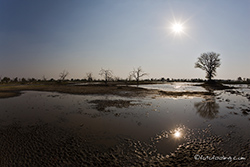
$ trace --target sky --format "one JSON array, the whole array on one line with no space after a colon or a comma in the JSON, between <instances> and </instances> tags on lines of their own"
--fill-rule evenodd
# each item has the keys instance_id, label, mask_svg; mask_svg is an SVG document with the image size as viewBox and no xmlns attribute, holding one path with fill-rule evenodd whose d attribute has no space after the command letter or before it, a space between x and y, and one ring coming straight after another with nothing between
<instances>
[{"instance_id":1,"label":"sky","mask_svg":"<svg viewBox=\"0 0 250 167\"><path fill-rule=\"evenodd\" d=\"M194 68L194 64L202 53L213 52L220 53L221 65L217 70L217 79L225 79L250 78L250 18L250 0L184 0L93 0L0 0L0 76L16 77L35 78L40 79L44 76L48 79L52 78L57 79L63 70L69 71L68 79L75 78L85 78L87 72L92 72L95 79L101 78L99 72L102 68L112 70L114 77L127 78L130 72L135 68L141 67L148 75L144 78L200 78L205 79L205 72L200 69ZM180 33L174 33L171 27L175 23L181 23L184 30Z\"/></svg>"}]
</instances>

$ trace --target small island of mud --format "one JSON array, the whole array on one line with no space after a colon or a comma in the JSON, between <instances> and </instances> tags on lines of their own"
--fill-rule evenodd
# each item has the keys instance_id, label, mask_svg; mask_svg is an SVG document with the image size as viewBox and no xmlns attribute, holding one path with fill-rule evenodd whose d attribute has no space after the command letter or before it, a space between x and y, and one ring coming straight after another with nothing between
<instances>
[{"instance_id":1,"label":"small island of mud","mask_svg":"<svg viewBox=\"0 0 250 167\"><path fill-rule=\"evenodd\" d=\"M222 83L215 81L211 80L213 81L209 81L202 83L204 84L195 85L197 86L201 86L207 90L209 91L220 90L231 89L235 89L235 87L231 86L227 86L222 84Z\"/></svg>"}]
</instances>

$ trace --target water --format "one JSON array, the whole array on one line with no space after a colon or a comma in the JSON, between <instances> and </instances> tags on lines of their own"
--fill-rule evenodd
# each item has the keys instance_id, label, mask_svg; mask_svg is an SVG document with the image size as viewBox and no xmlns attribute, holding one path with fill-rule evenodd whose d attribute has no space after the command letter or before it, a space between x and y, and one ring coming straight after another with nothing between
<instances>
[{"instance_id":1,"label":"water","mask_svg":"<svg viewBox=\"0 0 250 167\"><path fill-rule=\"evenodd\" d=\"M162 84L155 84L149 85L151 84L144 85L140 85L138 86L143 88L150 89L156 89L165 91L169 91L186 92L193 92L195 91L202 92L206 91L203 87L199 86L194 86L197 85L202 84L200 83L181 82L172 82L174 83Z\"/></svg>"},{"instance_id":2,"label":"water","mask_svg":"<svg viewBox=\"0 0 250 167\"><path fill-rule=\"evenodd\" d=\"M183 97L178 98L162 97L158 96L155 98L148 97L140 98L133 97L129 98L112 95L74 95L50 92L25 91L21 96L5 99L0 99L0 126L5 127L17 123L21 126L30 126L38 124L49 124L72 132L84 138L88 138L91 136L91 143L100 146L111 147L119 143L121 138L128 138L148 143L154 145L161 154L168 154L175 151L178 146L186 141L186 137L190 134L190 130L203 130L211 126L211 133L226 138L230 137L239 139L227 143L232 144L239 142L244 142L250 138L248 127L250 126L250 113L244 114L244 110L250 109L250 101L244 96L249 89L245 86L244 89L240 89L241 94L234 94L228 91L216 91L216 96L203 98L199 97L191 97L187 98ZM202 91L202 88L185 83L180 83L169 85L143 85L140 87L157 88L164 90L187 91ZM130 105L119 106L112 105L116 100L125 101ZM103 102L111 101L111 104L100 109L98 102ZM177 131L181 134L175 135Z\"/></svg>"}]
</instances>

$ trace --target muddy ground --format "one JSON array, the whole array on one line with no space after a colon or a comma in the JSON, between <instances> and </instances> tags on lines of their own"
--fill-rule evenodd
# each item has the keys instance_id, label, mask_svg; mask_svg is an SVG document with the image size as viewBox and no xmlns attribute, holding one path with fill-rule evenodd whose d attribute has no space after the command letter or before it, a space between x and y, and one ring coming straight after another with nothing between
<instances>
[{"instance_id":1,"label":"muddy ground","mask_svg":"<svg viewBox=\"0 0 250 167\"><path fill-rule=\"evenodd\" d=\"M179 146L175 152L169 155L164 155L157 152L154 142L150 144L118 136L119 144L111 148L101 147L97 147L93 144L96 140L94 136L89 136L81 137L76 134L46 124L22 127L17 124L12 125L0 129L0 144L1 142L0 163L1 166L163 166L227 166L249 166L250 162L248 161L250 153L250 142L246 145L242 146L238 155L234 155L229 157L227 152L220 147L223 145L223 139L212 135L210 131L209 127L202 132L198 130L188 130L185 143Z\"/></svg>"},{"instance_id":2,"label":"muddy ground","mask_svg":"<svg viewBox=\"0 0 250 167\"><path fill-rule=\"evenodd\" d=\"M78 94L84 95L95 94L103 95L106 94L123 96L128 97L142 97L150 95L173 96L173 97L182 96L199 96L210 95L214 93L206 92L170 92L162 91L151 89L151 90L138 87L134 87L122 85L121 86L113 85L77 85L79 86L73 85L53 84L48 85L40 84L30 84L24 85L16 84L10 85L6 84L8 85L0 85L0 98L5 98L17 96L21 95L22 90L23 91L30 91L28 90L39 91L57 92L61 93Z\"/></svg>"},{"instance_id":3,"label":"muddy ground","mask_svg":"<svg viewBox=\"0 0 250 167\"><path fill-rule=\"evenodd\" d=\"M121 86L111 85L84 85L78 86L74 85L54 84L47 85L41 84L28 84L26 85L0 85L0 98L5 98L17 96L21 94L21 91L27 91L31 90L36 91L40 91L57 92L62 93L79 94L83 95L96 94L101 94L99 95L108 94L112 95L129 96L143 96L147 94L153 94L157 92L153 91L149 91L145 89L136 87Z\"/></svg>"}]
</instances>

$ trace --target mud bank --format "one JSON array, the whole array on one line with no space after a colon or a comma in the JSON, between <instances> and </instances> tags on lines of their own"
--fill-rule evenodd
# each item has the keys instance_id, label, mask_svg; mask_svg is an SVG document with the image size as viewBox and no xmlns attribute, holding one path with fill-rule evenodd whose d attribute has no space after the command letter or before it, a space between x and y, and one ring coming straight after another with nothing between
<instances>
[{"instance_id":1,"label":"mud bank","mask_svg":"<svg viewBox=\"0 0 250 167\"><path fill-rule=\"evenodd\" d=\"M4 98L17 96L21 94L21 91L43 91L52 92L65 93L74 94L87 95L91 94L102 95L106 94L124 96L128 96L126 97L133 96L143 96L151 94L157 94L157 91L153 91L141 88L135 87L124 86L108 85L109 86L101 85L83 85L79 86L71 85L59 85L61 84L55 85L57 84L51 85L41 85L33 84L35 85L30 84L32 85L1 85L0 88L0 98Z\"/></svg>"}]
</instances>

